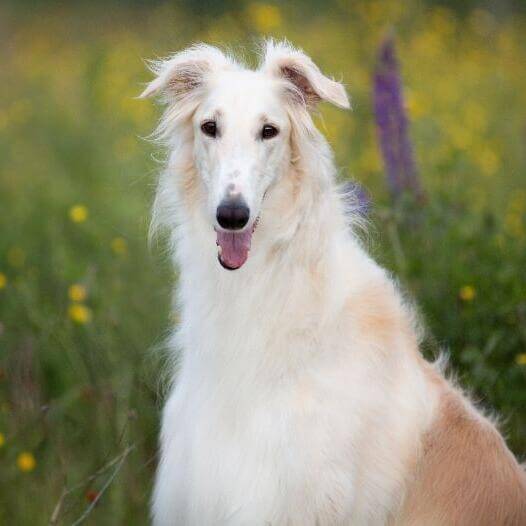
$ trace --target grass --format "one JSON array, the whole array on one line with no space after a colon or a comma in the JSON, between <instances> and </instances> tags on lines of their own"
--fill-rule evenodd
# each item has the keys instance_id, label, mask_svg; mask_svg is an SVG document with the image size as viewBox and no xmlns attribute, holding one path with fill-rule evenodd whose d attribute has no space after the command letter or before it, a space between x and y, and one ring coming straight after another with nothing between
<instances>
[{"instance_id":1,"label":"grass","mask_svg":"<svg viewBox=\"0 0 526 526\"><path fill-rule=\"evenodd\" d=\"M518 455L526 454L526 290L522 276L526 263L526 158L524 153L526 89L524 15L498 17L478 8L462 15L423 3L363 2L348 7L335 3L321 15L315 5L300 10L294 5L241 3L235 12L223 7L205 17L181 5L159 3L151 7L96 4L75 9L42 4L30 10L22 4L0 7L6 30L0 35L4 94L0 99L0 442L0 524L72 524L84 515L86 525L145 524L155 462L161 383L165 370L159 349L172 320L169 313L171 286L176 279L161 246L148 249L146 239L155 175L163 156L144 138L154 126L159 111L149 103L134 99L149 78L141 59L162 55L196 40L249 44L259 33L286 36L306 49L327 72L343 75L355 104L351 114L324 107L319 123L334 147L342 178L354 177L367 187L375 204L371 217L371 249L376 258L395 273L418 305L429 331L424 346L429 356L446 347L462 381L488 409L500 412L510 445ZM423 206L390 203L376 142L371 103L371 76L378 44L388 28L396 28L417 161L428 199Z\"/></svg>"}]
</instances>

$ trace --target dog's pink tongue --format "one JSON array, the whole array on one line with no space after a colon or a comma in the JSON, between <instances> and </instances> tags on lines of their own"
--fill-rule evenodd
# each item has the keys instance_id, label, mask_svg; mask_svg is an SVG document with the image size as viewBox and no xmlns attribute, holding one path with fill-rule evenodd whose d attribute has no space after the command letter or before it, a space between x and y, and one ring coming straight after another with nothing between
<instances>
[{"instance_id":1,"label":"dog's pink tongue","mask_svg":"<svg viewBox=\"0 0 526 526\"><path fill-rule=\"evenodd\" d=\"M224 232L217 231L217 245L221 247L219 258L222 264L229 269L237 269L245 263L248 257L248 253L250 249L251 243L252 232L250 231L240 233Z\"/></svg>"}]
</instances>

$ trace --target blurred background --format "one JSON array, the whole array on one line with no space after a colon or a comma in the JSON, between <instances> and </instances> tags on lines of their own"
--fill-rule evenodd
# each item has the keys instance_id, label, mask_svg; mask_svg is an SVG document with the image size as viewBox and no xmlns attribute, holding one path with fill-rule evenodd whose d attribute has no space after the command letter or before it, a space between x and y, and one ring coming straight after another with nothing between
<instances>
[{"instance_id":1,"label":"blurred background","mask_svg":"<svg viewBox=\"0 0 526 526\"><path fill-rule=\"evenodd\" d=\"M367 243L375 258L397 275L404 289L418 304L429 333L423 347L430 358L441 348L448 350L457 375L484 407L501 415L502 427L514 452L524 458L526 446L526 11L524 1L374 1L315 0L280 2L193 0L174 2L117 1L67 3L21 0L0 6L0 524L32 525L53 524L146 525L154 466L164 370L161 348L168 329L178 321L169 315L169 296L176 277L169 267L163 245L147 248L147 231L153 190L163 153L145 139L154 127L161 110L150 102L135 99L150 78L142 59L164 56L195 41L228 45L254 64L253 47L262 36L285 37L306 50L325 72L345 81L353 100L353 113L322 106L317 122L334 147L342 181L355 180L361 185L370 222ZM389 165L388 145L394 139L381 117L386 110L398 118L407 160L405 167ZM405 170L411 184L400 184L396 171Z\"/></svg>"}]
</instances>

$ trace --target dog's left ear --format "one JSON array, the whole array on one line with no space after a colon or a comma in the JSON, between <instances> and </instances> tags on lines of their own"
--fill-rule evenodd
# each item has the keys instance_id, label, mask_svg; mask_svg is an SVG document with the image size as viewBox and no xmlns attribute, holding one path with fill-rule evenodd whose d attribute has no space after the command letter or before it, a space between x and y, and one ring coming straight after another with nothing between
<instances>
[{"instance_id":1,"label":"dog's left ear","mask_svg":"<svg viewBox=\"0 0 526 526\"><path fill-rule=\"evenodd\" d=\"M280 78L291 83L292 87L290 94L295 100L304 103L309 110L321 101L327 101L339 107L349 109L350 105L346 91L343 85L325 76L309 57L300 50L296 49L286 42L275 42L271 40L266 43L263 63L260 69L275 77Z\"/></svg>"},{"instance_id":2,"label":"dog's left ear","mask_svg":"<svg viewBox=\"0 0 526 526\"><path fill-rule=\"evenodd\" d=\"M236 64L216 47L204 44L197 44L175 54L168 59L150 62L149 66L157 77L149 83L138 98L144 98L160 94L168 103L177 101L204 85L207 76L221 69L235 68Z\"/></svg>"}]
</instances>

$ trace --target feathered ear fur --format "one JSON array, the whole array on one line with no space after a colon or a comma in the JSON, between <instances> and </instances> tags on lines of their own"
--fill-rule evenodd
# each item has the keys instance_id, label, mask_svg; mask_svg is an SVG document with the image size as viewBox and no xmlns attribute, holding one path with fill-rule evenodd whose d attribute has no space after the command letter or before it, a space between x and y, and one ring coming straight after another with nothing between
<instances>
[{"instance_id":1,"label":"feathered ear fur","mask_svg":"<svg viewBox=\"0 0 526 526\"><path fill-rule=\"evenodd\" d=\"M167 59L149 62L150 69L155 73L156 78L148 84L145 90L141 93L140 98L144 98L155 95L161 95L166 102L172 102L180 99L203 86L206 76L221 69L236 69L236 64L215 47L203 44L197 44L177 53Z\"/></svg>"},{"instance_id":2,"label":"feathered ear fur","mask_svg":"<svg viewBox=\"0 0 526 526\"><path fill-rule=\"evenodd\" d=\"M309 57L300 50L296 49L286 42L276 42L271 40L266 43L263 62L260 69L264 72L289 82L291 86L290 95L296 100L306 105L309 109L315 107L317 103L323 100L342 108L349 108L350 104L345 89L343 85L325 76Z\"/></svg>"}]
</instances>

